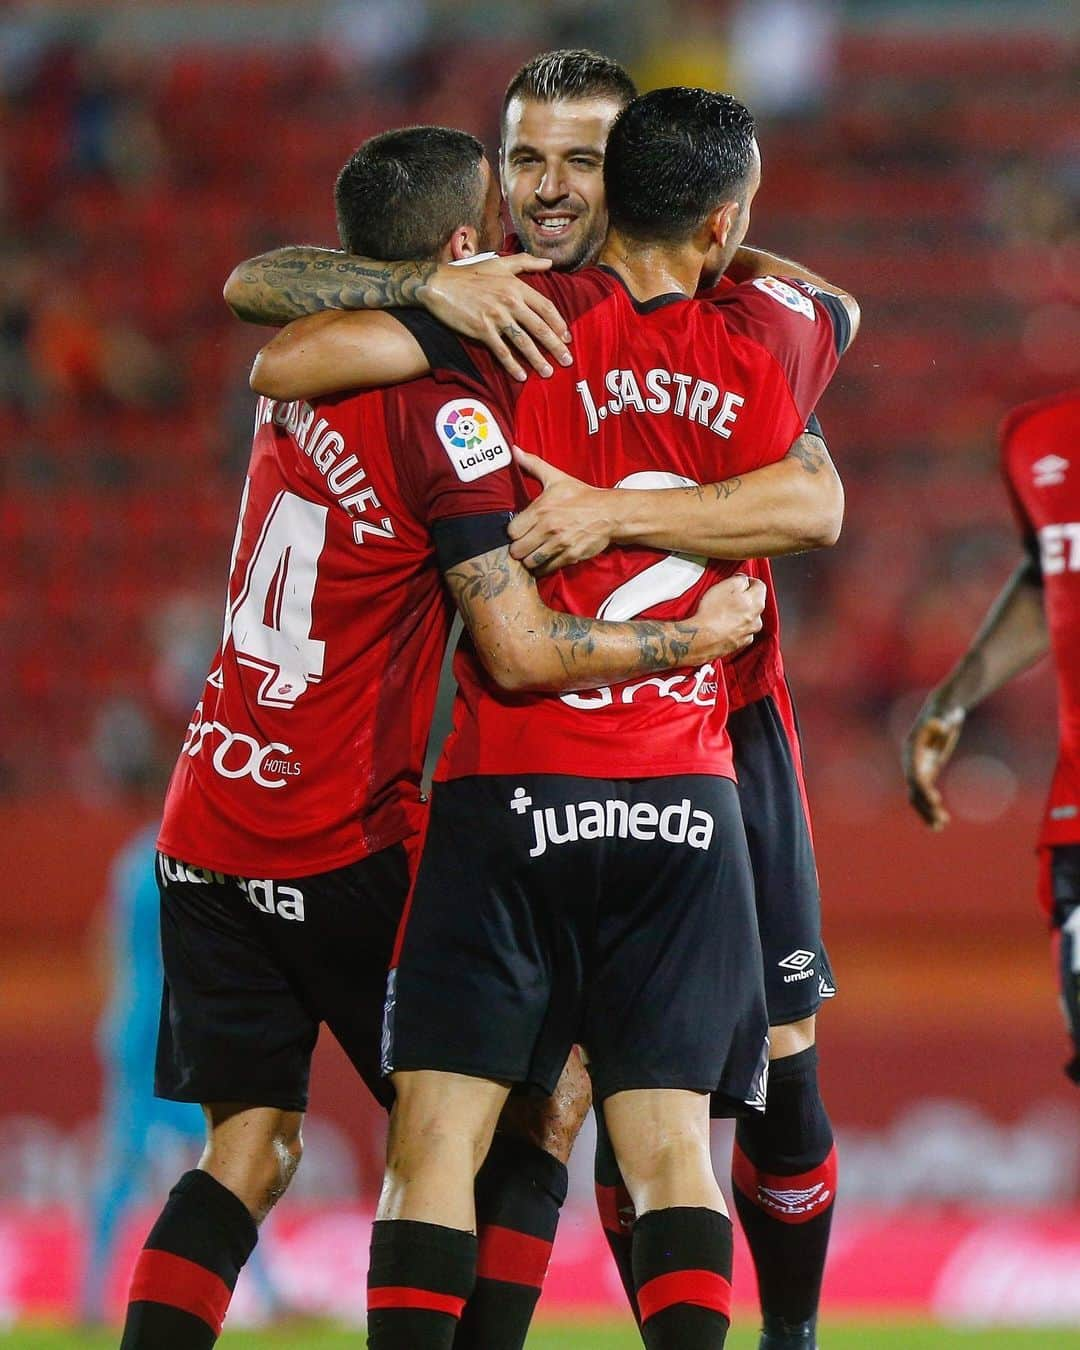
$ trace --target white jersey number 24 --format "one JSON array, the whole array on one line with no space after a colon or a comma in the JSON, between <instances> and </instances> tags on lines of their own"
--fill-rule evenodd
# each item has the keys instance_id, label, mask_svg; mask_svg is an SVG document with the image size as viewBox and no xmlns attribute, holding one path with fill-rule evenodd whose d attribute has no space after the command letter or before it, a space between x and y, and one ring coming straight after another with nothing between
<instances>
[{"instance_id":1,"label":"white jersey number 24","mask_svg":"<svg viewBox=\"0 0 1080 1350\"><path fill-rule=\"evenodd\" d=\"M226 608L222 640L222 652L231 641L238 664L263 672L264 676L257 695L260 706L291 708L311 684L322 680L326 643L311 637L312 606L318 575L318 562L324 546L328 508L282 489L275 495L265 516L235 599ZM250 482L245 482L230 568L230 595L249 500ZM220 669L211 675L211 682L220 683Z\"/></svg>"}]
</instances>

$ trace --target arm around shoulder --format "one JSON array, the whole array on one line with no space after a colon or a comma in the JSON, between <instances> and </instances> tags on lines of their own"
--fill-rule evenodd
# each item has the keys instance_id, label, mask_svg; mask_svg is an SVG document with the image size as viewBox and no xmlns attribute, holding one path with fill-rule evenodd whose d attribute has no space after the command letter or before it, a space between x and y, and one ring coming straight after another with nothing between
<instances>
[{"instance_id":1,"label":"arm around shoulder","mask_svg":"<svg viewBox=\"0 0 1080 1350\"><path fill-rule=\"evenodd\" d=\"M502 547L446 568L443 575L487 672L499 687L509 692L560 692L594 688L661 671L698 666L731 655L749 644L760 627L765 591L763 584L739 573L718 583L705 594L696 613L681 621L640 620L633 622L610 622L553 610L544 603L529 572Z\"/></svg>"},{"instance_id":2,"label":"arm around shoulder","mask_svg":"<svg viewBox=\"0 0 1080 1350\"><path fill-rule=\"evenodd\" d=\"M427 374L431 368L416 338L391 315L375 311L367 312L328 311L293 321L258 352L248 380L253 391L271 398L283 400L324 396L349 390L403 382Z\"/></svg>"}]
</instances>

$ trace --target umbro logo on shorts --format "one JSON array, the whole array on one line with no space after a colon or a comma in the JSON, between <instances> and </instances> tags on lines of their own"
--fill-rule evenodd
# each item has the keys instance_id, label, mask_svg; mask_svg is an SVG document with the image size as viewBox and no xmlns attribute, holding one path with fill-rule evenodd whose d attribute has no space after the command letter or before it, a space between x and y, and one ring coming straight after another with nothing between
<instances>
[{"instance_id":1,"label":"umbro logo on shorts","mask_svg":"<svg viewBox=\"0 0 1080 1350\"><path fill-rule=\"evenodd\" d=\"M689 799L661 808L647 802L630 803L616 799L570 803L557 807L539 808L531 811L534 836L529 853L530 858L542 857L549 847L577 841L601 838L631 838L645 841L660 840L707 851L713 837L715 824L712 814L693 807ZM523 787L517 787L509 808L520 816L529 812L533 800Z\"/></svg>"},{"instance_id":2,"label":"umbro logo on shorts","mask_svg":"<svg viewBox=\"0 0 1080 1350\"><path fill-rule=\"evenodd\" d=\"M814 977L813 963L816 958L814 953L801 949L797 949L777 963L782 968L794 972L784 976L784 983L790 983L804 980Z\"/></svg>"}]
</instances>

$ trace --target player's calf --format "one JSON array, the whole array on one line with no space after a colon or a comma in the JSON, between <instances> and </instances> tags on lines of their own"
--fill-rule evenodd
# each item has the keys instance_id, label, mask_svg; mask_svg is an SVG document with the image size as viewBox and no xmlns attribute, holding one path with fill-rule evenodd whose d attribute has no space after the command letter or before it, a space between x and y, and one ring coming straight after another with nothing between
<instances>
[{"instance_id":1,"label":"player's calf","mask_svg":"<svg viewBox=\"0 0 1080 1350\"><path fill-rule=\"evenodd\" d=\"M521 1350L544 1282L568 1182L566 1163L591 1103L591 1085L577 1049L570 1055L554 1093L549 1098L511 1097L504 1107L492 1145L476 1179L475 1194L478 1246L477 1280L454 1337L454 1350Z\"/></svg>"},{"instance_id":2,"label":"player's calf","mask_svg":"<svg viewBox=\"0 0 1080 1350\"><path fill-rule=\"evenodd\" d=\"M257 1242L257 1225L285 1190L299 1162L301 1113L229 1104L207 1106L208 1142L198 1169L187 1172L174 1187L137 1260L131 1284L121 1350L210 1350L219 1336L236 1281Z\"/></svg>"},{"instance_id":3,"label":"player's calf","mask_svg":"<svg viewBox=\"0 0 1080 1350\"><path fill-rule=\"evenodd\" d=\"M506 1086L453 1073L414 1071L393 1074L396 1101L391 1115L386 1174L373 1231L368 1281L368 1345L372 1350L450 1350L461 1314L475 1284L477 1255L473 1185L507 1094Z\"/></svg>"},{"instance_id":4,"label":"player's calf","mask_svg":"<svg viewBox=\"0 0 1080 1350\"><path fill-rule=\"evenodd\" d=\"M817 1314L837 1184L836 1152L831 1127L818 1087L816 1050L813 1046L771 1061L765 1114L737 1122L732 1171L735 1203L757 1271L763 1322L762 1350L814 1350Z\"/></svg>"},{"instance_id":5,"label":"player's calf","mask_svg":"<svg viewBox=\"0 0 1080 1350\"><path fill-rule=\"evenodd\" d=\"M708 1350L723 1346L730 1321L732 1254L732 1227L713 1173L709 1152L709 1098L704 1094L671 1089L617 1092L604 1102L604 1114L618 1163L637 1216L633 1226L632 1261L635 1296L644 1344L651 1350Z\"/></svg>"}]
</instances>

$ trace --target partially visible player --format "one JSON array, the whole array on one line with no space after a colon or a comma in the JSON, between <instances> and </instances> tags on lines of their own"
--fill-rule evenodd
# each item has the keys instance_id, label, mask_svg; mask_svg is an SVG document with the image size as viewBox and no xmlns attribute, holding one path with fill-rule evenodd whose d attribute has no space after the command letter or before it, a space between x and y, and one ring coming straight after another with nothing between
<instances>
[{"instance_id":1,"label":"partially visible player","mask_svg":"<svg viewBox=\"0 0 1080 1350\"><path fill-rule=\"evenodd\" d=\"M944 829L950 818L938 782L958 744L968 711L1050 652L1055 665L1058 693L1058 757L1038 842L1040 862L1039 899L1054 937L1062 1003L1073 1050L1064 1072L1080 1084L1080 388L1020 406L1005 421L1001 435L1002 469L1018 526L1022 556L956 667L928 696L904 744L904 770L913 807L933 830Z\"/></svg>"},{"instance_id":2,"label":"partially visible player","mask_svg":"<svg viewBox=\"0 0 1080 1350\"><path fill-rule=\"evenodd\" d=\"M729 724L754 872L771 1030L770 1110L765 1118L739 1121L733 1164L737 1206L753 1253L762 1301L764 1350L813 1347L837 1178L835 1143L818 1082L815 1017L821 1002L836 992L821 933L820 900L796 717L780 651L778 610L768 561L747 564L767 585L765 621L751 652L724 665L732 711ZM783 461L705 488L601 492L532 460L522 461L541 474L549 489L511 524L514 555L540 574L594 556L610 543L643 544L724 558L758 558L835 543L843 513L843 491L822 439L804 434ZM545 53L525 64L510 81L504 101L500 159L503 188L518 241L562 270L593 262L607 223L602 157L611 123L633 95L633 83L620 65L594 53L573 50ZM378 285L343 286L328 250L287 248L240 265L225 291L239 313L270 323L319 309L380 304ZM630 1257L632 1213L601 1124L597 1164L597 1197L609 1242L632 1300ZM464 272L477 279L490 264L480 264L443 280L434 276L409 298L417 304L433 286L443 307L433 311L464 333L481 333L477 292L464 293ZM331 377L315 347L307 373L297 367L295 341L289 335L263 352L257 376L273 389L279 355L288 357L283 386L304 389L317 364L328 388L344 387L354 375ZM753 248L739 248L715 295L733 282L776 276L818 280L800 265ZM489 345L507 367L506 346L488 336ZM344 268L372 269L365 259L342 259ZM811 1203L784 1198L808 1191Z\"/></svg>"},{"instance_id":3,"label":"partially visible player","mask_svg":"<svg viewBox=\"0 0 1080 1350\"><path fill-rule=\"evenodd\" d=\"M500 690L582 689L716 659L753 639L762 602L760 584L742 576L720 583L679 621L602 622L551 611L527 571L508 557L506 523L521 501L503 412L462 385L430 378L403 388L307 403L261 400L232 556L223 638L170 783L158 844L165 993L158 1041L156 1089L161 1096L203 1105L208 1139L199 1167L181 1177L148 1238L133 1275L123 1350L204 1350L216 1341L237 1276L256 1242L258 1224L285 1191L299 1162L311 1054L322 1022L329 1026L372 1091L388 1100L379 1069L381 1016L386 972L423 814L420 775L451 607L439 574L503 554L500 584L461 597L485 603L485 623L472 626L476 650ZM463 259L501 238L498 188L478 140L444 128L417 128L372 139L344 167L335 192L344 243L391 251L399 231L421 223L432 256Z\"/></svg>"}]
</instances>

